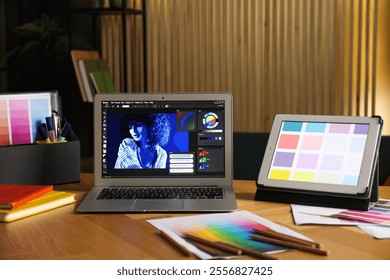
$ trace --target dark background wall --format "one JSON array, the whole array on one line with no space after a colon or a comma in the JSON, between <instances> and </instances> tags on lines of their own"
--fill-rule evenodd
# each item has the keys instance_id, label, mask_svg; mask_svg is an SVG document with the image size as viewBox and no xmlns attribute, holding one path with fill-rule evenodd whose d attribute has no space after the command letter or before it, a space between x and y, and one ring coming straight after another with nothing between
<instances>
[{"instance_id":1,"label":"dark background wall","mask_svg":"<svg viewBox=\"0 0 390 280\"><path fill-rule=\"evenodd\" d=\"M74 72L70 54L70 49L99 49L99 46L93 45L92 22L90 16L77 14L70 12L73 5L88 5L90 1L48 0L0 0L0 64L0 92L25 92L53 90L58 90L62 103L62 114L71 124L81 143L81 156L90 156L93 152L93 133L92 104L83 103ZM57 28L51 32L42 33L40 37L26 41L22 39L27 36L15 33L16 27L31 23L37 20L43 22L45 19ZM20 47L25 47L33 41L42 43L21 56L20 51L12 57L6 56Z\"/></svg>"}]
</instances>

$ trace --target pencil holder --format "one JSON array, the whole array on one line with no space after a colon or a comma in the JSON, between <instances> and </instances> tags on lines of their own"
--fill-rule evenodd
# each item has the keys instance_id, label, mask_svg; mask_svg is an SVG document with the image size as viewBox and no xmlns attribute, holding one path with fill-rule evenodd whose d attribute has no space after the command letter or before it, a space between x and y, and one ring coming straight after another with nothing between
<instances>
[{"instance_id":1,"label":"pencil holder","mask_svg":"<svg viewBox=\"0 0 390 280\"><path fill-rule=\"evenodd\" d=\"M60 184L71 183L80 181L80 143L76 135L71 131L67 137L66 142L55 144L42 145L34 144L16 145L0 146L0 183L5 184Z\"/></svg>"}]
</instances>

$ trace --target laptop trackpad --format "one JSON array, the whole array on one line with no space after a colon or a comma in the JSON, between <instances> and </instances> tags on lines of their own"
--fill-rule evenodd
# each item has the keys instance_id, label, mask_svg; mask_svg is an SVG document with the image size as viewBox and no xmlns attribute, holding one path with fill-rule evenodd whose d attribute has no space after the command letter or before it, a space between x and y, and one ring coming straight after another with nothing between
<instances>
[{"instance_id":1,"label":"laptop trackpad","mask_svg":"<svg viewBox=\"0 0 390 280\"><path fill-rule=\"evenodd\" d=\"M184 208L184 201L182 200L136 200L134 204L132 209L135 210L146 210L144 211L152 210L156 211L160 210L164 211L165 210L169 211L176 210L180 210Z\"/></svg>"}]
</instances>

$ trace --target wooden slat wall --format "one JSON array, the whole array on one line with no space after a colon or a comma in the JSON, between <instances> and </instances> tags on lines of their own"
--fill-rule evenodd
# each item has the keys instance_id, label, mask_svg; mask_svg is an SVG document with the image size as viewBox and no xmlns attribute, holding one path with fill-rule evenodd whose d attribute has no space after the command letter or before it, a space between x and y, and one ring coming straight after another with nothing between
<instances>
[{"instance_id":1,"label":"wooden slat wall","mask_svg":"<svg viewBox=\"0 0 390 280\"><path fill-rule=\"evenodd\" d=\"M108 61L110 70L112 74L116 88L120 91L124 90L123 63L124 57L122 51L122 19L120 15L116 15L114 16L103 16L100 18L101 22L101 36L102 58ZM143 72L143 62L142 17L141 15L136 15L134 16L127 16L127 23L126 27L127 33L127 68L128 72L127 83L128 92L143 92L144 81ZM128 8L142 9L142 3L138 0L128 0Z\"/></svg>"},{"instance_id":2,"label":"wooden slat wall","mask_svg":"<svg viewBox=\"0 0 390 280\"><path fill-rule=\"evenodd\" d=\"M268 131L271 127L273 116L278 113L361 115L370 115L375 113L375 91L378 0L147 0L147 64L148 92L185 91L191 92L206 91L230 91L234 97L234 131ZM134 41L129 41L129 51L134 53L129 59L131 70L129 74L129 91L142 91L142 61L136 58L140 57L141 43L139 22L132 22L129 18L129 31L137 34ZM102 56L111 56L110 51ZM118 59L113 65L117 65Z\"/></svg>"}]
</instances>

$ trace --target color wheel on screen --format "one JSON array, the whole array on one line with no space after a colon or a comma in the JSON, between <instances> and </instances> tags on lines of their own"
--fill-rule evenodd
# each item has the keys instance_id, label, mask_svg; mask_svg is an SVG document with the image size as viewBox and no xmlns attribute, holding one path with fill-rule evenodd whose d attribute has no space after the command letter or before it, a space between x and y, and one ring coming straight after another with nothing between
<instances>
[{"instance_id":1,"label":"color wheel on screen","mask_svg":"<svg viewBox=\"0 0 390 280\"><path fill-rule=\"evenodd\" d=\"M218 115L212 112L207 112L203 117L203 125L208 129L212 129L217 127L218 125Z\"/></svg>"}]
</instances>

